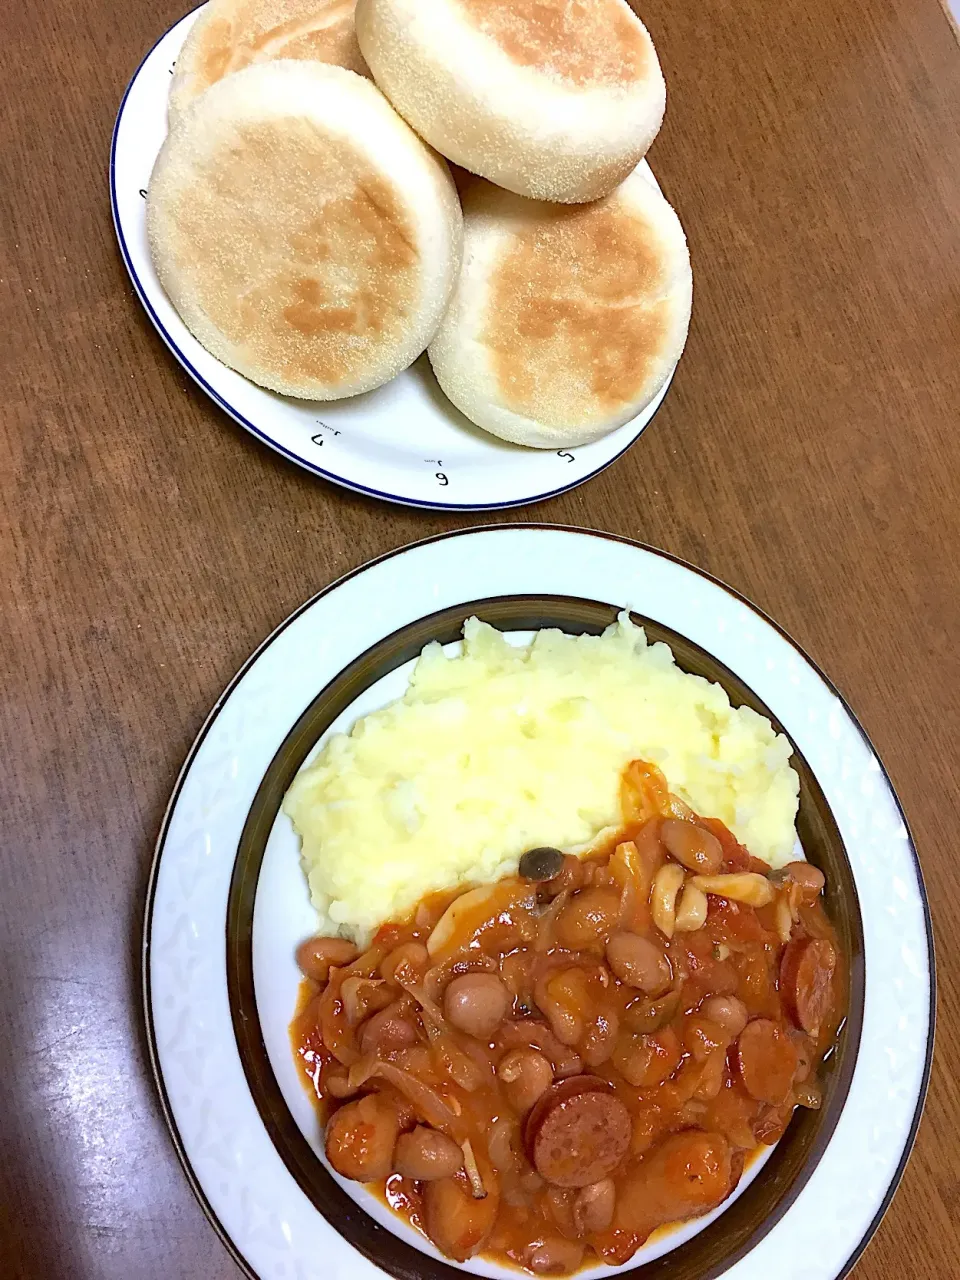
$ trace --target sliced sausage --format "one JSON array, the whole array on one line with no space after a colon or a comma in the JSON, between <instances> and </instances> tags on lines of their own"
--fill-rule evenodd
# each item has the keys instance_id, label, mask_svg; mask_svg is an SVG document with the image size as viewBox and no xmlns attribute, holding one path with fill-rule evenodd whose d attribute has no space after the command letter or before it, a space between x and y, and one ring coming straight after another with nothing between
<instances>
[{"instance_id":1,"label":"sliced sausage","mask_svg":"<svg viewBox=\"0 0 960 1280\"><path fill-rule=\"evenodd\" d=\"M790 1089L798 1064L797 1050L787 1033L772 1020L758 1019L747 1024L737 1040L737 1064L746 1090L756 1100L774 1105L783 1103Z\"/></svg>"},{"instance_id":2,"label":"sliced sausage","mask_svg":"<svg viewBox=\"0 0 960 1280\"><path fill-rule=\"evenodd\" d=\"M547 1182L564 1187L584 1187L608 1177L620 1163L628 1150L631 1134L631 1122L628 1110L604 1082L595 1077L578 1077L555 1085L541 1098L528 1120L525 1136L531 1160L538 1172Z\"/></svg>"},{"instance_id":3,"label":"sliced sausage","mask_svg":"<svg viewBox=\"0 0 960 1280\"><path fill-rule=\"evenodd\" d=\"M780 971L780 991L789 1015L799 1028L815 1037L830 1008L832 996L832 984L837 962L836 950L828 939L805 938L792 941L784 949Z\"/></svg>"},{"instance_id":4,"label":"sliced sausage","mask_svg":"<svg viewBox=\"0 0 960 1280\"><path fill-rule=\"evenodd\" d=\"M645 1239L659 1226L705 1213L717 1206L728 1194L732 1181L732 1152L729 1143L719 1134L692 1129L670 1136L644 1158L634 1172L620 1183L614 1222L615 1227Z\"/></svg>"},{"instance_id":5,"label":"sliced sausage","mask_svg":"<svg viewBox=\"0 0 960 1280\"><path fill-rule=\"evenodd\" d=\"M738 1185L743 1173L745 1165L745 1152L740 1149L732 1150L731 1159L730 1186L727 1195L731 1195Z\"/></svg>"},{"instance_id":6,"label":"sliced sausage","mask_svg":"<svg viewBox=\"0 0 960 1280\"><path fill-rule=\"evenodd\" d=\"M464 1262L482 1248L494 1226L498 1210L498 1197L490 1193L482 1199L474 1199L463 1173L455 1176L427 1182L423 1192L424 1223L427 1234L441 1252L459 1262Z\"/></svg>"},{"instance_id":7,"label":"sliced sausage","mask_svg":"<svg viewBox=\"0 0 960 1280\"><path fill-rule=\"evenodd\" d=\"M792 1117L793 1109L792 1105L766 1106L753 1124L753 1131L756 1142L771 1146L780 1141Z\"/></svg>"},{"instance_id":8,"label":"sliced sausage","mask_svg":"<svg viewBox=\"0 0 960 1280\"><path fill-rule=\"evenodd\" d=\"M539 1126L552 1108L562 1102L575 1097L583 1092L594 1091L606 1092L610 1089L605 1081L595 1075L587 1074L578 1074L558 1081L543 1093L528 1118L525 1127L524 1140L529 1152Z\"/></svg>"}]
</instances>

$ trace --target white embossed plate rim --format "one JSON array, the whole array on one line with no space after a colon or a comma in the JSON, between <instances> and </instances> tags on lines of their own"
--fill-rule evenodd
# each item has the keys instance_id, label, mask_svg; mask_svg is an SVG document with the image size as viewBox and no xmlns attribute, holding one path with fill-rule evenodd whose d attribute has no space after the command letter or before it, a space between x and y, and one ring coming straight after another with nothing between
<instances>
[{"instance_id":1,"label":"white embossed plate rim","mask_svg":"<svg viewBox=\"0 0 960 1280\"><path fill-rule=\"evenodd\" d=\"M863 915L866 991L860 1052L846 1107L820 1163L796 1201L762 1241L724 1273L739 1280L830 1280L848 1273L878 1223L902 1172L919 1120L932 1054L933 956L929 914L916 855L897 798L861 727L824 676L773 623L721 583L661 552L608 535L552 526L512 525L448 533L391 553L337 581L291 616L255 653L221 697L188 756L164 820L150 879L144 949L144 989L151 1056L168 1123L193 1189L239 1265L258 1280L363 1278L382 1274L352 1250L315 1210L283 1165L256 1113L233 1037L225 975L225 909L237 842L256 787L287 731L322 686L372 643L418 617L461 601L510 594L579 595L633 608L687 636L740 676L775 713L815 773L840 829L854 872ZM810 1257L809 1239L818 1240L817 1257Z\"/></svg>"},{"instance_id":2,"label":"white embossed plate rim","mask_svg":"<svg viewBox=\"0 0 960 1280\"><path fill-rule=\"evenodd\" d=\"M172 26L147 54L124 93L113 132L109 184L114 224L122 258L141 304L175 359L221 409L266 445L316 475L359 493L404 505L445 510L503 509L545 500L579 486L613 463L633 444L657 412L669 388L669 382L637 417L594 443L569 449L534 450L501 441L471 424L440 392L425 356L385 386L364 395L333 402L303 402L264 390L213 358L186 328L156 277L146 239L144 198L153 164L166 133L166 96L174 62L199 8ZM643 170L656 186L656 181L645 162Z\"/></svg>"}]
</instances>

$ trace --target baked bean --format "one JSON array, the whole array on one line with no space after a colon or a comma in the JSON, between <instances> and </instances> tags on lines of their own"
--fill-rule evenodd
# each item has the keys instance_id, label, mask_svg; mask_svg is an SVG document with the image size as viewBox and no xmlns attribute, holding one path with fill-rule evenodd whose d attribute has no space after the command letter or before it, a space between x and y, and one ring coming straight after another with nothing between
<instances>
[{"instance_id":1,"label":"baked bean","mask_svg":"<svg viewBox=\"0 0 960 1280\"><path fill-rule=\"evenodd\" d=\"M616 926L619 917L620 893L610 886L587 887L573 894L557 918L555 932L558 943L563 947L574 950L602 949L607 938Z\"/></svg>"},{"instance_id":2,"label":"baked bean","mask_svg":"<svg viewBox=\"0 0 960 1280\"><path fill-rule=\"evenodd\" d=\"M417 1029L406 1015L404 1001L397 1001L368 1018L361 1026L359 1034L359 1047L362 1054L377 1053L382 1056L401 1050L415 1044L418 1039Z\"/></svg>"},{"instance_id":3,"label":"baked bean","mask_svg":"<svg viewBox=\"0 0 960 1280\"><path fill-rule=\"evenodd\" d=\"M530 1110L543 1093L553 1082L553 1069L547 1058L536 1050L519 1048L508 1052L501 1060L497 1068L497 1075L503 1084L508 1101L514 1110L522 1114Z\"/></svg>"},{"instance_id":4,"label":"baked bean","mask_svg":"<svg viewBox=\"0 0 960 1280\"><path fill-rule=\"evenodd\" d=\"M555 1035L562 1043L572 1046L577 1044L585 1032L588 1012L593 1003L587 972L581 966L570 966L546 973L536 984L534 995L537 1006L547 1018Z\"/></svg>"},{"instance_id":5,"label":"baked bean","mask_svg":"<svg viewBox=\"0 0 960 1280\"><path fill-rule=\"evenodd\" d=\"M546 849L528 851L517 876L467 892L430 894L407 921L387 924L364 956L346 939L309 939L300 1003L292 1029L298 1068L329 1116L324 1139L333 1170L367 1183L451 1259L518 1266L531 1276L572 1276L581 1266L621 1266L659 1226L708 1212L733 1190L752 1149L783 1134L798 1106L816 1108L822 1101L818 1067L845 1012L846 968L822 901L822 873L802 862L771 873L721 824L674 802L654 765L630 771L637 811L583 860Z\"/></svg>"},{"instance_id":6,"label":"baked bean","mask_svg":"<svg viewBox=\"0 0 960 1280\"><path fill-rule=\"evenodd\" d=\"M472 973L455 978L445 989L443 1007L446 1018L456 1029L484 1040L489 1040L504 1020L512 1004L512 998L503 981L497 975L486 973Z\"/></svg>"},{"instance_id":7,"label":"baked bean","mask_svg":"<svg viewBox=\"0 0 960 1280\"><path fill-rule=\"evenodd\" d=\"M695 1061L702 1063L716 1051L721 1048L725 1050L731 1039L717 1023L705 1016L695 1015L685 1020L683 1028L683 1045L686 1051L690 1053Z\"/></svg>"},{"instance_id":8,"label":"baked bean","mask_svg":"<svg viewBox=\"0 0 960 1280\"><path fill-rule=\"evenodd\" d=\"M585 1065L596 1068L609 1059L613 1051L619 1030L619 1020L613 1010L605 1010L598 1013L588 1028L579 1046L580 1055Z\"/></svg>"},{"instance_id":9,"label":"baked bean","mask_svg":"<svg viewBox=\"0 0 960 1280\"><path fill-rule=\"evenodd\" d=\"M520 1127L517 1121L507 1113L499 1116L486 1132L488 1156L493 1167L501 1174L508 1174L518 1171L521 1165Z\"/></svg>"},{"instance_id":10,"label":"baked bean","mask_svg":"<svg viewBox=\"0 0 960 1280\"><path fill-rule=\"evenodd\" d=\"M722 1087L726 1062L726 1044L715 1050L702 1063L700 1075L693 1098L701 1103L714 1099Z\"/></svg>"},{"instance_id":11,"label":"baked bean","mask_svg":"<svg viewBox=\"0 0 960 1280\"><path fill-rule=\"evenodd\" d=\"M356 1101L346 1104L334 1114L327 1127L325 1149L330 1164L341 1176L358 1181L376 1181L388 1177L393 1168L392 1158L398 1134L399 1122L397 1111L391 1104L375 1094L368 1094Z\"/></svg>"},{"instance_id":12,"label":"baked bean","mask_svg":"<svg viewBox=\"0 0 960 1280\"><path fill-rule=\"evenodd\" d=\"M824 888L825 880L824 873L808 861L793 861L771 874L771 879L777 882L795 884L800 892L800 901L807 905L812 905Z\"/></svg>"},{"instance_id":13,"label":"baked bean","mask_svg":"<svg viewBox=\"0 0 960 1280\"><path fill-rule=\"evenodd\" d=\"M624 1014L624 1022L631 1031L640 1034L649 1034L660 1030L674 1020L680 1008L680 991L672 991L657 999L637 1000L627 1007Z\"/></svg>"},{"instance_id":14,"label":"baked bean","mask_svg":"<svg viewBox=\"0 0 960 1280\"><path fill-rule=\"evenodd\" d=\"M296 952L296 961L303 975L321 985L327 983L330 967L342 967L350 963L358 957L359 951L356 945L347 939L336 937L313 937L306 940L299 945Z\"/></svg>"},{"instance_id":15,"label":"baked bean","mask_svg":"<svg viewBox=\"0 0 960 1280\"><path fill-rule=\"evenodd\" d=\"M636 988L653 997L661 996L671 984L673 974L669 961L661 948L647 938L635 933L619 931L609 937L606 948L607 961L615 976L625 985Z\"/></svg>"},{"instance_id":16,"label":"baked bean","mask_svg":"<svg viewBox=\"0 0 960 1280\"><path fill-rule=\"evenodd\" d=\"M616 1186L612 1179L606 1178L582 1188L577 1194L573 1207L573 1221L579 1235L602 1232L607 1230L612 1222L616 1200Z\"/></svg>"},{"instance_id":17,"label":"baked bean","mask_svg":"<svg viewBox=\"0 0 960 1280\"><path fill-rule=\"evenodd\" d=\"M498 1034L498 1039L503 1048L530 1048L541 1052L550 1062L557 1079L566 1078L581 1074L582 1066L579 1054L557 1037L549 1024L534 1018L525 1018L518 1021L507 1021Z\"/></svg>"},{"instance_id":18,"label":"baked bean","mask_svg":"<svg viewBox=\"0 0 960 1280\"><path fill-rule=\"evenodd\" d=\"M321 1070L319 1085L323 1094L338 1099L344 1099L352 1096L359 1091L350 1085L348 1069L334 1059L324 1064Z\"/></svg>"},{"instance_id":19,"label":"baked bean","mask_svg":"<svg viewBox=\"0 0 960 1280\"><path fill-rule=\"evenodd\" d=\"M576 1241L569 1240L559 1235L539 1237L532 1241L526 1253L526 1267L535 1274L557 1274L568 1275L579 1269L583 1260L584 1246Z\"/></svg>"},{"instance_id":20,"label":"baked bean","mask_svg":"<svg viewBox=\"0 0 960 1280\"><path fill-rule=\"evenodd\" d=\"M437 1130L421 1125L397 1139L393 1160L394 1169L403 1176L413 1179L428 1181L453 1176L463 1165L463 1152L453 1139Z\"/></svg>"},{"instance_id":21,"label":"baked bean","mask_svg":"<svg viewBox=\"0 0 960 1280\"><path fill-rule=\"evenodd\" d=\"M663 1083L675 1072L681 1061L682 1049L676 1032L669 1026L655 1033L648 1035L620 1036L612 1057L613 1064L629 1083L638 1088L651 1088Z\"/></svg>"},{"instance_id":22,"label":"baked bean","mask_svg":"<svg viewBox=\"0 0 960 1280\"><path fill-rule=\"evenodd\" d=\"M701 1011L704 1016L721 1027L731 1040L737 1037L747 1024L748 1018L747 1010L743 1002L734 996L715 995L708 998L701 1005Z\"/></svg>"},{"instance_id":23,"label":"baked bean","mask_svg":"<svg viewBox=\"0 0 960 1280\"><path fill-rule=\"evenodd\" d=\"M722 846L716 836L693 822L667 817L660 825L660 838L670 854L687 869L696 873L713 875L720 871L723 858Z\"/></svg>"}]
</instances>

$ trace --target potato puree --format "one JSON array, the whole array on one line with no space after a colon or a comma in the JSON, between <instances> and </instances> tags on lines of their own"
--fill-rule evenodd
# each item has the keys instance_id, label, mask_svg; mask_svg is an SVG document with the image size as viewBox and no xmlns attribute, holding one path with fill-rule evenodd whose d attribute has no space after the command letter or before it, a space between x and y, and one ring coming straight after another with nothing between
<instances>
[{"instance_id":1,"label":"potato puree","mask_svg":"<svg viewBox=\"0 0 960 1280\"><path fill-rule=\"evenodd\" d=\"M600 637L541 630L528 646L512 647L496 629L471 617L464 625L462 655L447 658L437 642L425 646L402 698L358 721L349 734L336 734L296 777L283 804L302 840L302 859L323 931L339 931L363 944L383 921L402 917L428 892L515 874L522 851L543 844L574 851L620 823L619 788L622 769L634 757L658 763L671 789L701 814L721 819L755 855L777 866L790 860L800 780L789 764L791 744L749 707L733 708L721 686L680 671L667 644L650 644L625 612Z\"/></svg>"}]
</instances>

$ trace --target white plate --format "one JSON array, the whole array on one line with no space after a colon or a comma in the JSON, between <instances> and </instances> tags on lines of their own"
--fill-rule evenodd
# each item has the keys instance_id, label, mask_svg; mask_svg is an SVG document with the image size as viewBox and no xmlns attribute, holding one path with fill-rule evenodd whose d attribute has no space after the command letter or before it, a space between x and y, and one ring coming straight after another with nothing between
<instances>
[{"instance_id":1,"label":"white plate","mask_svg":"<svg viewBox=\"0 0 960 1280\"><path fill-rule=\"evenodd\" d=\"M239 1264L258 1280L370 1280L381 1273L351 1248L315 1209L279 1156L250 1094L235 1037L228 998L225 937L227 900L239 840L252 800L281 743L320 690L373 644L416 620L467 601L509 595L557 595L624 605L686 637L729 668L770 708L809 765L829 804L850 860L862 912L866 987L859 1055L844 1109L818 1165L794 1202L758 1244L724 1273L737 1280L834 1280L848 1272L877 1224L900 1178L919 1120L932 1052L933 953L927 905L915 852L891 784L855 718L825 678L785 635L733 591L661 553L610 536L545 526L517 525L450 534L392 553L330 586L292 615L254 654L221 697L191 750L162 825L149 889L144 954L145 1002L153 1063L169 1125L192 1187ZM296 983L288 941L310 931L312 918L291 835L277 823L258 883L252 936L259 1019L279 1082L302 1130L317 1143L312 1109L295 1082L284 1036ZM397 673L364 696L368 705L393 695Z\"/></svg>"},{"instance_id":2,"label":"white plate","mask_svg":"<svg viewBox=\"0 0 960 1280\"><path fill-rule=\"evenodd\" d=\"M304 402L260 388L210 355L188 331L160 285L150 258L145 229L145 196L153 164L165 136L168 87L176 58L199 9L177 22L148 53L126 90L114 128L110 168L111 203L121 254L139 298L161 336L181 365L222 409L262 441L305 469L354 491L410 506L456 510L500 509L540 501L576 487L614 462L637 438L660 407L669 383L636 418L592 444L557 451L529 449L503 442L474 426L442 395L425 355L411 368L378 390L337 402Z\"/></svg>"}]
</instances>

